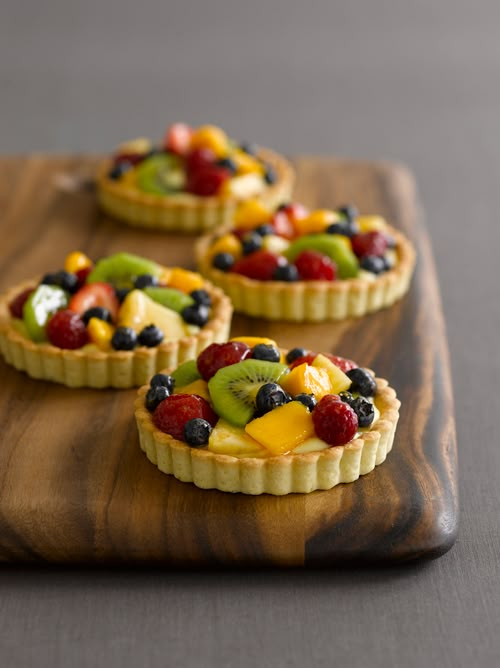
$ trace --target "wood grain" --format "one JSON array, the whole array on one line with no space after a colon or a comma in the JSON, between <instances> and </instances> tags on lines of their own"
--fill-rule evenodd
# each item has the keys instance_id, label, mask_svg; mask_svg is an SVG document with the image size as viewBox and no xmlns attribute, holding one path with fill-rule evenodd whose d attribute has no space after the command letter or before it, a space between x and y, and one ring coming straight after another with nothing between
<instances>
[{"instance_id":1,"label":"wood grain","mask_svg":"<svg viewBox=\"0 0 500 668\"><path fill-rule=\"evenodd\" d=\"M141 453L132 413L135 391L75 390L31 379L0 362L0 421L2 428L0 455L0 559L4 561L93 562L142 562L181 566L331 566L371 562L391 563L439 556L453 545L457 530L456 443L447 347L435 271L428 238L420 220L413 179L405 169L395 165L302 157L295 161L298 172L298 197L310 205L334 206L353 200L363 212L381 212L417 245L418 264L409 295L393 307L365 318L337 324L285 325L236 316L232 333L257 333L275 338L286 348L300 343L312 349L335 352L374 368L396 388L403 407L393 450L385 464L353 484L339 486L330 491L284 497L251 497L204 491L161 474ZM55 157L39 156L0 160L0 230L2 237L0 289L60 265L66 253L78 247L94 257L120 250L135 251L165 264L181 262L192 267L192 239L125 228L97 213L93 192L86 184L98 161L85 156Z\"/></svg>"}]
</instances>

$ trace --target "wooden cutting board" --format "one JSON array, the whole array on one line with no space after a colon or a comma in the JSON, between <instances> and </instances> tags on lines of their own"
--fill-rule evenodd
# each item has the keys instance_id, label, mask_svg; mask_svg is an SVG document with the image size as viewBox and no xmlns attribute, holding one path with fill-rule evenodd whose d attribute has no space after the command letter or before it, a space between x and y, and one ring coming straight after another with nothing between
<instances>
[{"instance_id":1,"label":"wooden cutting board","mask_svg":"<svg viewBox=\"0 0 500 668\"><path fill-rule=\"evenodd\" d=\"M241 316L234 318L233 334L257 334L276 338L284 348L298 345L351 357L390 380L403 404L393 450L384 464L354 483L307 495L250 497L203 490L161 474L141 453L132 412L135 391L75 390L31 379L0 362L0 560L9 561L157 563L175 567L264 565L269 566L335 566L375 562L391 563L439 556L453 545L457 529L457 482L455 429L447 347L435 270L429 242L420 217L413 179L406 169L392 164L302 157L295 161L298 173L297 198L312 206L335 206L354 201L363 212L380 212L412 239L418 250L417 270L408 297L391 308L367 317L338 324L273 324ZM60 267L67 252L79 248L95 258L120 250L136 252L162 262L192 266L192 239L130 229L106 218L97 212L93 191L85 182L93 173L98 158L29 156L0 160L1 290L32 276Z\"/></svg>"}]
</instances>

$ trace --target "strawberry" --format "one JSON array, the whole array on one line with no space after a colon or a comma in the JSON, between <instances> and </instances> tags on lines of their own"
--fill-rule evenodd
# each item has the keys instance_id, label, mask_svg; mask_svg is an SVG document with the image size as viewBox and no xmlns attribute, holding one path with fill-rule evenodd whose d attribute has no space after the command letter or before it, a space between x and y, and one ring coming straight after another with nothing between
<instances>
[{"instance_id":1,"label":"strawberry","mask_svg":"<svg viewBox=\"0 0 500 668\"><path fill-rule=\"evenodd\" d=\"M109 283L99 282L93 282L85 285L74 294L69 303L68 308L75 313L82 314L89 309L98 306L105 308L109 311L115 322L118 312L120 306L113 287Z\"/></svg>"},{"instance_id":2,"label":"strawberry","mask_svg":"<svg viewBox=\"0 0 500 668\"><path fill-rule=\"evenodd\" d=\"M185 156L189 151L191 143L191 138L193 131L191 127L184 123L174 123L168 128L164 142L166 150L181 156Z\"/></svg>"},{"instance_id":3,"label":"strawberry","mask_svg":"<svg viewBox=\"0 0 500 668\"><path fill-rule=\"evenodd\" d=\"M68 349L78 349L85 345L88 341L88 336L86 326L78 314L70 310L66 309L57 312L51 317L47 324L47 336L50 342L59 348Z\"/></svg>"},{"instance_id":4,"label":"strawberry","mask_svg":"<svg viewBox=\"0 0 500 668\"><path fill-rule=\"evenodd\" d=\"M275 234L287 239L292 240L295 236L295 229L293 224L286 212L282 210L278 210L273 216L271 222Z\"/></svg>"}]
</instances>

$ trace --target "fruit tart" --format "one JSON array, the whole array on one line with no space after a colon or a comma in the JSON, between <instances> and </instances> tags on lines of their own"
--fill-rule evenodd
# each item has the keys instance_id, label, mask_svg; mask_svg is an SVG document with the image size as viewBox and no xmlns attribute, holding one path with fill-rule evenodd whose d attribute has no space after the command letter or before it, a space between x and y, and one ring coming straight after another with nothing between
<instances>
[{"instance_id":1,"label":"fruit tart","mask_svg":"<svg viewBox=\"0 0 500 668\"><path fill-rule=\"evenodd\" d=\"M408 289L415 262L415 254L412 244L379 215L360 215L353 205L345 206L337 210L321 209L309 211L301 203L289 203L272 210L258 200L248 200L237 209L231 225L203 236L196 244L196 257L200 272L229 295L236 310L252 316L301 322L317 322L364 315L390 305L404 295Z\"/></svg>"},{"instance_id":2,"label":"fruit tart","mask_svg":"<svg viewBox=\"0 0 500 668\"><path fill-rule=\"evenodd\" d=\"M167 268L151 260L123 252L100 259L95 264L83 253L76 251L67 256L63 269L44 275L41 280L30 280L11 289L0 298L0 351L8 363L32 377L61 383L71 387L126 388L142 385L158 370L167 366L174 366L194 357L212 343L226 340L229 333L232 308L228 298L198 274L179 267Z\"/></svg>"},{"instance_id":3,"label":"fruit tart","mask_svg":"<svg viewBox=\"0 0 500 668\"><path fill-rule=\"evenodd\" d=\"M163 472L202 488L256 495L265 493L283 495L294 492L306 493L353 481L372 470L384 461L393 444L400 403L388 382L349 360L328 354L319 354L297 347L284 354L273 340L239 336L226 343L210 345L193 360L153 376L149 384L138 391L135 414L142 448L149 460Z\"/></svg>"},{"instance_id":4,"label":"fruit tart","mask_svg":"<svg viewBox=\"0 0 500 668\"><path fill-rule=\"evenodd\" d=\"M128 141L117 147L115 155L101 164L97 177L97 189L99 202L104 211L116 218L131 225L161 230L196 233L208 230L230 221L237 203L252 197L258 197L269 206L276 206L291 195L294 178L292 167L286 159L271 150L231 140L221 128L210 125L193 128L183 123L176 123L168 128L164 141L159 145L154 145L149 139L141 138Z\"/></svg>"}]
</instances>

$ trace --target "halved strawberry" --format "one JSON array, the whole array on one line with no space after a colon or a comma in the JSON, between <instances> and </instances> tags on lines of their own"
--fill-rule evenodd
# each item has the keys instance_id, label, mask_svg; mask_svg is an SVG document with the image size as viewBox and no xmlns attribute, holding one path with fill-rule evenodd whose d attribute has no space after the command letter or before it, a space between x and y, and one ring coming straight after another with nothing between
<instances>
[{"instance_id":1,"label":"halved strawberry","mask_svg":"<svg viewBox=\"0 0 500 668\"><path fill-rule=\"evenodd\" d=\"M69 303L68 308L73 311L81 315L86 311L91 308L98 306L108 309L115 322L120 305L115 293L114 289L109 283L99 282L95 282L83 286L74 294Z\"/></svg>"},{"instance_id":2,"label":"halved strawberry","mask_svg":"<svg viewBox=\"0 0 500 668\"><path fill-rule=\"evenodd\" d=\"M279 209L273 216L271 220L271 224L274 230L275 234L290 240L294 238L296 234L294 225L285 211Z\"/></svg>"},{"instance_id":3,"label":"halved strawberry","mask_svg":"<svg viewBox=\"0 0 500 668\"><path fill-rule=\"evenodd\" d=\"M166 150L181 156L185 156L189 152L191 143L191 138L193 131L191 127L184 123L174 123L168 128L164 142Z\"/></svg>"}]
</instances>

